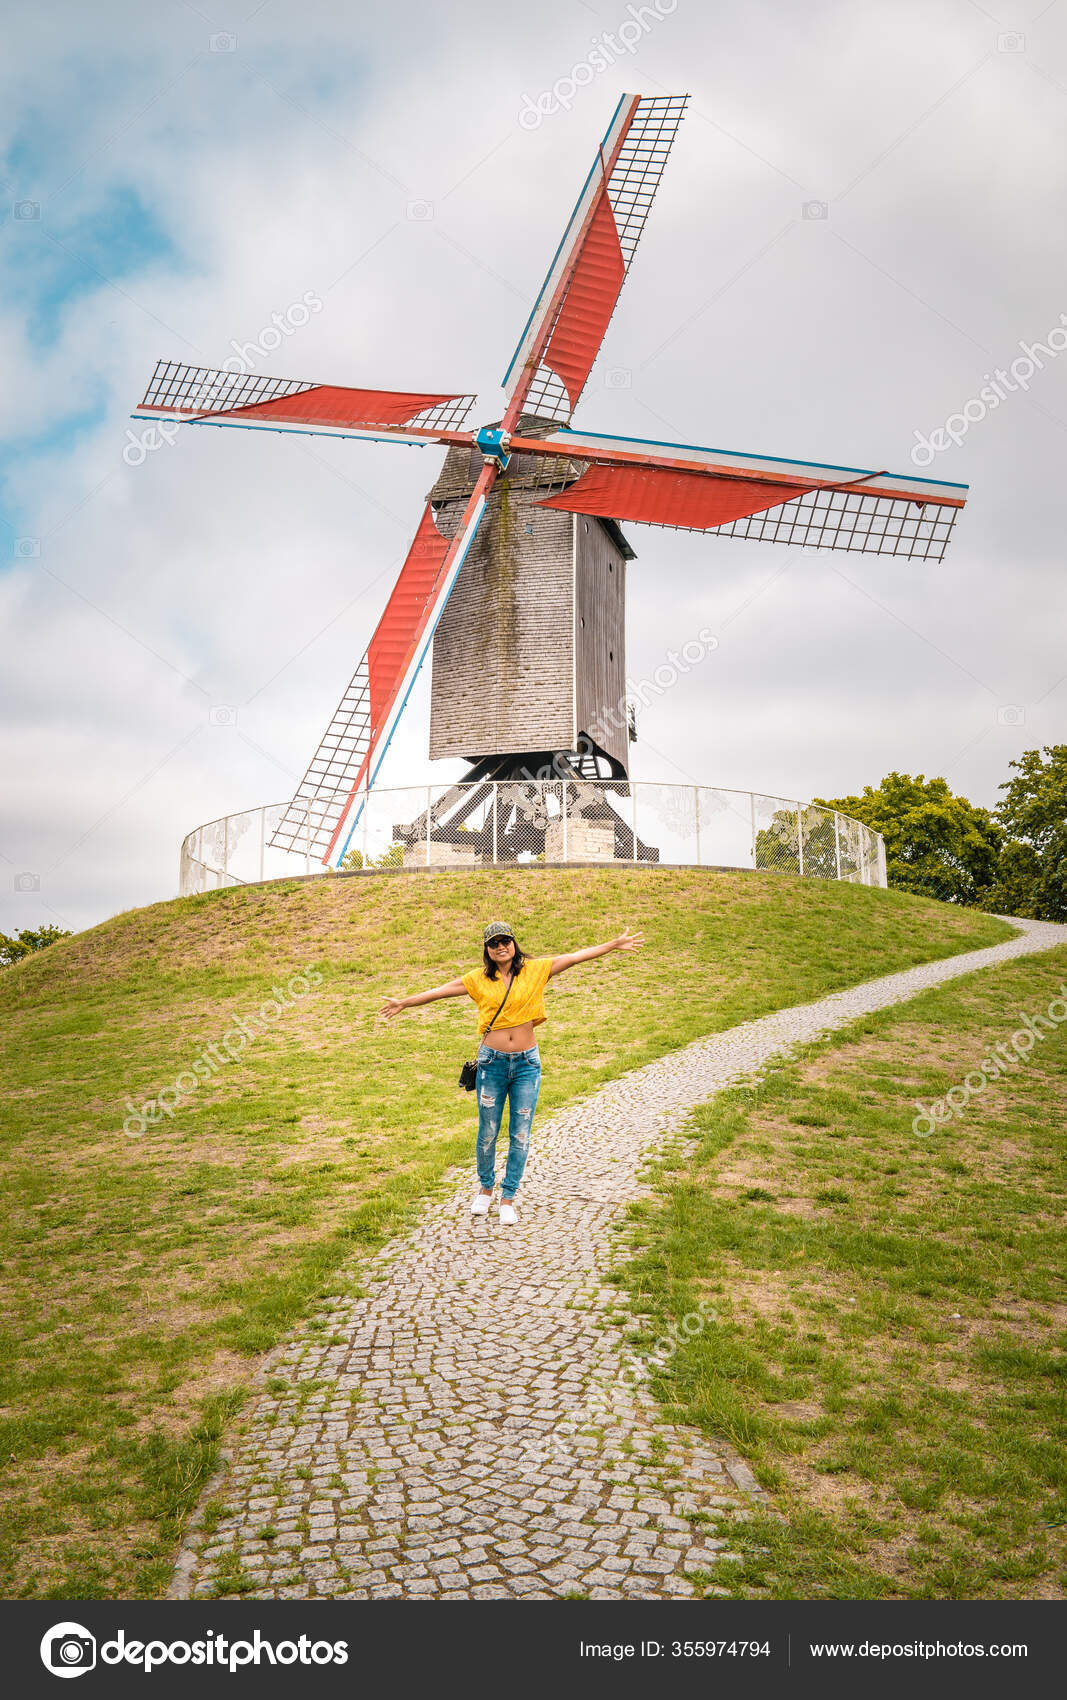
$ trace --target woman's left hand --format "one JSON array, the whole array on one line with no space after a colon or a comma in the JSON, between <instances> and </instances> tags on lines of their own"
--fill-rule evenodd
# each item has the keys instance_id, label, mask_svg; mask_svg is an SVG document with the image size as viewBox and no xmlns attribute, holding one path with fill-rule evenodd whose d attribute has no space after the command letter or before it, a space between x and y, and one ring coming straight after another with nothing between
<instances>
[{"instance_id":1,"label":"woman's left hand","mask_svg":"<svg viewBox=\"0 0 1067 1700\"><path fill-rule=\"evenodd\" d=\"M639 931L633 932L628 927L613 941L614 949L630 950L641 948L644 941L643 933Z\"/></svg>"}]
</instances>

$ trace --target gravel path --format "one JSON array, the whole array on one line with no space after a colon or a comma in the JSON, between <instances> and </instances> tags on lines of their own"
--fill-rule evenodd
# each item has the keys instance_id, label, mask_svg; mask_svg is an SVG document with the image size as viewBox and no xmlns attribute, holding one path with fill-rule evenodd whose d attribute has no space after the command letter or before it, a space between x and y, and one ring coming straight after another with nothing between
<instances>
[{"instance_id":1,"label":"gravel path","mask_svg":"<svg viewBox=\"0 0 1067 1700\"><path fill-rule=\"evenodd\" d=\"M204 1497L222 1497L228 1514L211 1529L193 1526L178 1560L171 1598L235 1592L256 1598L549 1598L576 1592L595 1598L690 1597L693 1575L729 1549L730 1528L761 1495L750 1470L728 1448L660 1421L640 1366L626 1348L622 1297L605 1279L620 1253L613 1235L628 1201L643 1194L638 1178L644 1159L681 1129L694 1106L796 1046L960 975L1067 942L1067 926L1017 920L1021 935L1000 945L914 968L742 1024L628 1074L536 1126L515 1229L468 1216L472 1178L429 1206L417 1230L383 1250L368 1266L368 1298L333 1300L323 1319L272 1354L257 1377L260 1394L247 1432ZM265 1389L276 1376L291 1389L275 1397Z\"/></svg>"}]
</instances>

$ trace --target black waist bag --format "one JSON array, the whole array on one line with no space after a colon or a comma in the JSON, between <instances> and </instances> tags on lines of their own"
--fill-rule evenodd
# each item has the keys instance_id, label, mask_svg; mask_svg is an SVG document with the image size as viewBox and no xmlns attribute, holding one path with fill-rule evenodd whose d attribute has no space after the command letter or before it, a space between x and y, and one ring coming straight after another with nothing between
<instances>
[{"instance_id":1,"label":"black waist bag","mask_svg":"<svg viewBox=\"0 0 1067 1700\"><path fill-rule=\"evenodd\" d=\"M475 1090L477 1065L475 1060L468 1060L463 1063L458 1082L460 1088L468 1092ZM491 1030L506 1001L511 989L510 983L503 997L486 1030L486 1034ZM511 984L515 983L513 978Z\"/></svg>"}]
</instances>

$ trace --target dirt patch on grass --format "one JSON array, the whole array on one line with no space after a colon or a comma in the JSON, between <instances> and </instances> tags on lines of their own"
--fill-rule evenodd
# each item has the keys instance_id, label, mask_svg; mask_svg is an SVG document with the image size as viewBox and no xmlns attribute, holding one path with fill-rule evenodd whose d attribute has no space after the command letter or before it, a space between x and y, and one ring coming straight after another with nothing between
<instances>
[{"instance_id":1,"label":"dirt patch on grass","mask_svg":"<svg viewBox=\"0 0 1067 1700\"><path fill-rule=\"evenodd\" d=\"M713 1304L723 1289L734 1309L780 1328L795 1329L794 1310L806 1308L818 1323L820 1331L834 1333L834 1326L827 1323L823 1308L828 1298L837 1297L835 1284L828 1279L815 1284L776 1272L764 1272L757 1277L743 1271L741 1264L730 1258L724 1258L721 1290L716 1294L711 1283L701 1283L707 1297ZM838 1300L842 1311L849 1308L842 1298Z\"/></svg>"},{"instance_id":2,"label":"dirt patch on grass","mask_svg":"<svg viewBox=\"0 0 1067 1700\"><path fill-rule=\"evenodd\" d=\"M882 1498L871 1483L864 1481L851 1472L820 1471L817 1463L806 1463L795 1457L786 1457L781 1466L793 1490L803 1496L804 1501L815 1509L832 1517L838 1517L852 1506L874 1507Z\"/></svg>"},{"instance_id":3,"label":"dirt patch on grass","mask_svg":"<svg viewBox=\"0 0 1067 1700\"><path fill-rule=\"evenodd\" d=\"M838 1083L843 1068L856 1069L866 1063L871 1074L879 1067L887 1078L912 1083L911 1068L918 1065L932 1070L947 1069L952 1075L958 1064L958 1051L949 1037L939 1044L925 1024L902 1022L894 1025L889 1034L871 1034L835 1045L801 1065L803 1086L819 1089ZM906 1053L907 1073L901 1070L901 1051Z\"/></svg>"}]
</instances>

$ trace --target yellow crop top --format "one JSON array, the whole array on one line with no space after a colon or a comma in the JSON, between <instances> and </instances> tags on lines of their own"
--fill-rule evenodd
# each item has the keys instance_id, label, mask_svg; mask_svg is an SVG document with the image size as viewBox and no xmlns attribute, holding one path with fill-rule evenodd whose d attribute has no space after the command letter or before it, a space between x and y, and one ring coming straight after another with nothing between
<instances>
[{"instance_id":1,"label":"yellow crop top","mask_svg":"<svg viewBox=\"0 0 1067 1700\"><path fill-rule=\"evenodd\" d=\"M543 1023L546 1019L543 994L549 978L553 957L525 960L519 975L514 978L506 1001L494 1026L494 1031L531 1022L535 1025ZM490 980L482 967L462 975L462 982L478 1008L478 1035L485 1034L503 997L503 986L500 979Z\"/></svg>"}]
</instances>

